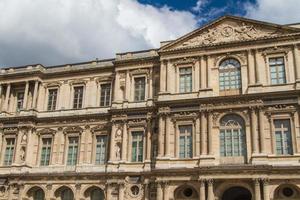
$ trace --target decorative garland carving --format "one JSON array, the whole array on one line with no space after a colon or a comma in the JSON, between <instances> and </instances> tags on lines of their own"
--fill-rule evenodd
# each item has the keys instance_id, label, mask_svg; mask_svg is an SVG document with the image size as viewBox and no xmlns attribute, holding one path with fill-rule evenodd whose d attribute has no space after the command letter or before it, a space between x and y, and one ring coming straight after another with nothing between
<instances>
[{"instance_id":1,"label":"decorative garland carving","mask_svg":"<svg viewBox=\"0 0 300 200\"><path fill-rule=\"evenodd\" d=\"M64 134L74 133L78 133L81 134L83 130L81 127L77 126L71 126L73 127L68 127L64 129Z\"/></svg>"},{"instance_id":2,"label":"decorative garland carving","mask_svg":"<svg viewBox=\"0 0 300 200\"><path fill-rule=\"evenodd\" d=\"M38 131L37 132L38 135L44 135L49 134L53 135L57 132L54 130L49 128L45 128L43 129L42 129Z\"/></svg>"}]
</instances>

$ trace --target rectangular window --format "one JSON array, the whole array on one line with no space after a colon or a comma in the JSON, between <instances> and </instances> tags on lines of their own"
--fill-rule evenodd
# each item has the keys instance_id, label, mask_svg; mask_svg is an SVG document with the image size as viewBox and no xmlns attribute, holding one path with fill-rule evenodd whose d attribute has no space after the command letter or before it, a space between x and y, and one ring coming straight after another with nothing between
<instances>
[{"instance_id":1,"label":"rectangular window","mask_svg":"<svg viewBox=\"0 0 300 200\"><path fill-rule=\"evenodd\" d=\"M192 126L190 125L181 125L183 126L179 126L180 137L179 140L179 157L182 158L192 158Z\"/></svg>"},{"instance_id":2,"label":"rectangular window","mask_svg":"<svg viewBox=\"0 0 300 200\"><path fill-rule=\"evenodd\" d=\"M73 107L74 109L78 109L82 108L83 96L83 86L76 86L78 87L74 87L74 92Z\"/></svg>"},{"instance_id":3,"label":"rectangular window","mask_svg":"<svg viewBox=\"0 0 300 200\"><path fill-rule=\"evenodd\" d=\"M42 138L42 142L41 157L40 165L43 166L48 166L50 162L51 149L52 139L53 138Z\"/></svg>"},{"instance_id":4,"label":"rectangular window","mask_svg":"<svg viewBox=\"0 0 300 200\"><path fill-rule=\"evenodd\" d=\"M59 90L55 89L49 89L48 92L48 103L47 110L50 111L56 110L57 95L57 91Z\"/></svg>"},{"instance_id":5,"label":"rectangular window","mask_svg":"<svg viewBox=\"0 0 300 200\"><path fill-rule=\"evenodd\" d=\"M100 135L102 136L97 136L96 139L96 164L104 164L106 162L107 146L107 136L105 135Z\"/></svg>"},{"instance_id":6,"label":"rectangular window","mask_svg":"<svg viewBox=\"0 0 300 200\"><path fill-rule=\"evenodd\" d=\"M4 165L8 166L12 164L14 155L15 143L15 138L7 138L6 141L6 146L4 158Z\"/></svg>"},{"instance_id":7,"label":"rectangular window","mask_svg":"<svg viewBox=\"0 0 300 200\"><path fill-rule=\"evenodd\" d=\"M100 89L101 87L100 96L100 106L104 106L102 107L108 106L110 105L111 93L111 84L101 84Z\"/></svg>"},{"instance_id":8,"label":"rectangular window","mask_svg":"<svg viewBox=\"0 0 300 200\"><path fill-rule=\"evenodd\" d=\"M277 155L291 155L293 154L292 143L291 129L290 120L288 119L285 119L281 120L274 120L275 133L276 145L276 151Z\"/></svg>"},{"instance_id":9,"label":"rectangular window","mask_svg":"<svg viewBox=\"0 0 300 200\"><path fill-rule=\"evenodd\" d=\"M145 99L145 77L138 77L140 78L135 78L134 81L134 85L135 83L134 88L135 90L134 95L135 93L134 97L134 100L137 101L144 101Z\"/></svg>"},{"instance_id":10,"label":"rectangular window","mask_svg":"<svg viewBox=\"0 0 300 200\"><path fill-rule=\"evenodd\" d=\"M190 67L186 68L180 68L179 73L180 84L179 86L180 88L180 92L183 93L188 92L192 92L192 68Z\"/></svg>"},{"instance_id":11,"label":"rectangular window","mask_svg":"<svg viewBox=\"0 0 300 200\"><path fill-rule=\"evenodd\" d=\"M141 131L134 131L136 132L132 132L132 162L142 162L143 160L143 132Z\"/></svg>"},{"instance_id":12,"label":"rectangular window","mask_svg":"<svg viewBox=\"0 0 300 200\"><path fill-rule=\"evenodd\" d=\"M69 137L68 155L67 158L67 165L71 165L72 166L77 164L78 150L78 137Z\"/></svg>"},{"instance_id":13,"label":"rectangular window","mask_svg":"<svg viewBox=\"0 0 300 200\"><path fill-rule=\"evenodd\" d=\"M23 108L24 96L24 92L17 92L17 110L19 110Z\"/></svg>"},{"instance_id":14,"label":"rectangular window","mask_svg":"<svg viewBox=\"0 0 300 200\"><path fill-rule=\"evenodd\" d=\"M269 61L270 74L271 80L271 84L282 84L286 83L285 68L284 57L279 57L275 58L270 58Z\"/></svg>"}]
</instances>

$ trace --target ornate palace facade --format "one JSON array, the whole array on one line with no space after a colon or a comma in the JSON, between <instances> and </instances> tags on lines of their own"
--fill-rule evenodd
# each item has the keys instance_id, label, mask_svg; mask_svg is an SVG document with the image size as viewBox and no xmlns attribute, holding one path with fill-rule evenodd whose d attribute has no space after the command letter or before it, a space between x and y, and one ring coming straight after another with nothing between
<instances>
[{"instance_id":1,"label":"ornate palace facade","mask_svg":"<svg viewBox=\"0 0 300 200\"><path fill-rule=\"evenodd\" d=\"M135 200L269 200L300 200L300 120L300 25L278 25L230 16L225 16L176 40L163 42L160 48L138 52L120 53L113 59L48 67L37 65L4 68L0 69L0 99L1 105L0 124L1 128L0 147L0 200L8 200L85 200L126 200L130 199Z\"/></svg>"}]
</instances>

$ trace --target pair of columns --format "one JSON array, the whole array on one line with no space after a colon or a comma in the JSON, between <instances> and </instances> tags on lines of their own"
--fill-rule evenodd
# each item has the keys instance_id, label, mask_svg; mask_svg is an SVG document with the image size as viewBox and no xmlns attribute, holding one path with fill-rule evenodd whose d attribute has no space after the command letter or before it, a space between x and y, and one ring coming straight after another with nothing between
<instances>
[{"instance_id":1,"label":"pair of columns","mask_svg":"<svg viewBox=\"0 0 300 200\"><path fill-rule=\"evenodd\" d=\"M270 200L269 182L269 179L265 178L261 179L254 179L254 200ZM261 187L263 191L262 192L261 194ZM262 188L261 186L262 184Z\"/></svg>"},{"instance_id":2,"label":"pair of columns","mask_svg":"<svg viewBox=\"0 0 300 200\"><path fill-rule=\"evenodd\" d=\"M9 111L9 100L11 97L11 83L7 83L6 91L5 96L4 102L2 103L1 101L2 106L2 110L5 111ZM33 108L36 108L37 104L38 90L39 82L37 79L35 82L33 96L32 105L29 107ZM24 96L23 103L23 107L24 109L28 109L28 101L29 85L29 81L26 81L25 85ZM3 92L3 85L1 85L0 88L0 96L2 96ZM2 102L2 98L0 98L1 100Z\"/></svg>"},{"instance_id":3,"label":"pair of columns","mask_svg":"<svg viewBox=\"0 0 300 200\"><path fill-rule=\"evenodd\" d=\"M252 108L250 109L251 123L252 141L252 145L253 153L255 154L260 153L265 154L266 152L265 140L264 121L264 110L263 112L262 108L258 108L258 112L256 108ZM259 142L260 140L260 144Z\"/></svg>"}]
</instances>

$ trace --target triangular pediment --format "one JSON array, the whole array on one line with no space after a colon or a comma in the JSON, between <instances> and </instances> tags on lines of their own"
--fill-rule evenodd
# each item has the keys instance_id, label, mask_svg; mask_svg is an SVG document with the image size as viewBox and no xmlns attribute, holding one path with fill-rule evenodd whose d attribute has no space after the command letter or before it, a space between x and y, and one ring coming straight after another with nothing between
<instances>
[{"instance_id":1,"label":"triangular pediment","mask_svg":"<svg viewBox=\"0 0 300 200\"><path fill-rule=\"evenodd\" d=\"M205 46L235 42L249 41L254 40L263 39L263 38L280 36L280 35L293 33L300 32L300 29L274 24L232 16L225 16L213 22L190 33L161 47L160 51L164 51L180 49L196 47L201 46Z\"/></svg>"}]
</instances>

